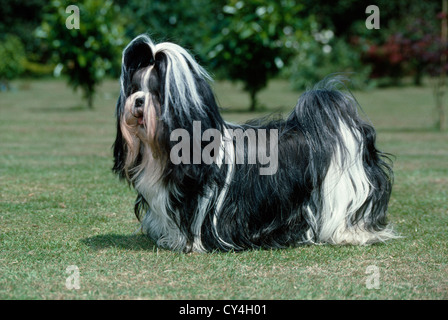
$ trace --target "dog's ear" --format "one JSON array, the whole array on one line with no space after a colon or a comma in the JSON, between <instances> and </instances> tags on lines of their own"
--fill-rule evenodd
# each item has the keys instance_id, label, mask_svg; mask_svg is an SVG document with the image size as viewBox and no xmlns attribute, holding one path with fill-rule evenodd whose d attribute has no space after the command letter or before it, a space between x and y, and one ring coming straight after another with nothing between
<instances>
[{"instance_id":1,"label":"dog's ear","mask_svg":"<svg viewBox=\"0 0 448 320\"><path fill-rule=\"evenodd\" d=\"M184 128L192 123L192 120L198 120L207 116L207 104L200 89L201 85L210 79L207 73L194 59L186 50L175 44L166 42L157 45L155 55L155 69L158 75L160 90L161 117L171 128L174 124L173 121L181 121L176 126Z\"/></svg>"},{"instance_id":2,"label":"dog's ear","mask_svg":"<svg viewBox=\"0 0 448 320\"><path fill-rule=\"evenodd\" d=\"M117 101L116 112L116 119L117 117L116 125L117 129L115 143L114 141L113 147L114 161L114 165L112 171L116 174L123 180L126 176L124 169L124 165L127 151L127 147L122 134L121 130L120 121L122 112L124 107L124 103L121 94Z\"/></svg>"},{"instance_id":3,"label":"dog's ear","mask_svg":"<svg viewBox=\"0 0 448 320\"><path fill-rule=\"evenodd\" d=\"M139 69L147 67L154 64L154 57L152 47L154 46L151 40L148 36L144 35L140 35L130 42L130 44L124 49L122 59L122 67L121 80L122 94L123 92L126 98L131 92L125 92L131 89L131 81L134 74Z\"/></svg>"},{"instance_id":4,"label":"dog's ear","mask_svg":"<svg viewBox=\"0 0 448 320\"><path fill-rule=\"evenodd\" d=\"M154 63L153 49L152 51L153 44L150 38L144 34L133 39L125 49L124 49L122 57L122 67L120 81L120 95L118 99L116 107L117 129L116 139L113 146L114 156L114 165L112 170L121 178L125 178L124 165L128 150L122 134L120 124L127 98L130 94L132 77L137 70L148 66Z\"/></svg>"},{"instance_id":5,"label":"dog's ear","mask_svg":"<svg viewBox=\"0 0 448 320\"><path fill-rule=\"evenodd\" d=\"M128 69L137 69L148 66L154 63L154 59L152 51L151 46L153 46L152 42L147 36L141 35L134 39L125 49L123 55L123 66Z\"/></svg>"},{"instance_id":6,"label":"dog's ear","mask_svg":"<svg viewBox=\"0 0 448 320\"><path fill-rule=\"evenodd\" d=\"M116 112L116 116L118 120L120 119L126 102L126 100L131 93L132 88L131 87L132 78L135 72L154 63L153 49L152 51L153 44L150 38L144 34L133 39L125 49L124 49L122 57L122 65L120 81L120 96L117 105Z\"/></svg>"},{"instance_id":7,"label":"dog's ear","mask_svg":"<svg viewBox=\"0 0 448 320\"><path fill-rule=\"evenodd\" d=\"M206 129L217 129L221 131L223 122L212 90L209 84L211 80L210 76L206 72L184 48L172 43L162 43L155 46L155 59L154 70L156 71L158 80L159 119L163 124L165 133L165 137L158 143L169 146L166 151L169 151L172 144L169 140L169 133L176 129L181 128L187 131L193 137L193 121L201 121L201 136Z\"/></svg>"},{"instance_id":8,"label":"dog's ear","mask_svg":"<svg viewBox=\"0 0 448 320\"><path fill-rule=\"evenodd\" d=\"M159 82L160 123L158 128L161 128L157 141L161 151L169 159L171 150L179 141L171 141L171 134L173 130L181 128L189 133L190 162L174 164L169 160L166 165L164 175L178 182L176 186L184 195L202 192L208 177L213 176L215 167L202 163L193 163L192 155L195 148L199 147L201 156L204 149L210 142L200 140L207 129L215 129L222 132L224 122L221 116L213 93L209 83L210 77L186 50L177 45L170 43L161 43L156 46L154 67L156 71ZM193 124L200 121L199 128ZM177 205L177 199L173 202L173 206Z\"/></svg>"}]
</instances>

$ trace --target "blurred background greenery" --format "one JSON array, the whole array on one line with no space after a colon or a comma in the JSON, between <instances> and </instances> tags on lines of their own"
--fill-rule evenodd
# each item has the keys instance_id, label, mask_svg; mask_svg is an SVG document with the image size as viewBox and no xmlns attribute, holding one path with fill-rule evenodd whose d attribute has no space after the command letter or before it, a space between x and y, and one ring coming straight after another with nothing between
<instances>
[{"instance_id":1,"label":"blurred background greenery","mask_svg":"<svg viewBox=\"0 0 448 320\"><path fill-rule=\"evenodd\" d=\"M418 86L429 83L446 71L446 42L441 37L441 26L445 17L442 13L442 1L390 0L363 1L355 0L341 0L336 2L321 0L165 0L142 1L138 0L82 0L78 1L42 0L0 0L0 76L1 90L8 90L12 79L19 77L47 77L62 74L73 88L82 90L89 106L93 107L93 96L98 85L105 77L119 77L122 49L133 37L146 32L157 41L172 41L190 50L203 65L217 78L241 82L250 99L250 111L258 107L257 95L273 77L289 79L293 88L303 90L331 73L349 72L355 88L363 89L379 86L397 86L409 83ZM380 29L366 29L365 22L367 17L366 8L369 4L376 4L380 10ZM80 8L80 29L66 29L65 23L70 14L65 11L70 4ZM435 92L445 86L434 80Z\"/></svg>"},{"instance_id":2,"label":"blurred background greenery","mask_svg":"<svg viewBox=\"0 0 448 320\"><path fill-rule=\"evenodd\" d=\"M338 0L187 0L67 0L0 0L0 299L326 299L448 299L448 259L448 130L441 132L441 114L435 106L446 105L444 74L446 70L446 19L443 8L448 0ZM364 114L378 131L377 148L393 155L395 183L388 212L392 225L403 238L385 245L354 247L306 246L277 251L252 251L238 254L182 255L157 248L144 237L132 235L138 226L132 209L136 193L112 174L112 146L116 133L115 104L118 99L121 52L130 39L146 32L156 41L173 41L188 49L216 80L212 85L226 121L240 123L272 113L289 114L302 91L331 73L348 71ZM81 290L66 290L66 267L75 264L81 268ZM381 289L366 289L366 266L377 265L381 271ZM380 30L366 28L366 7L373 4L380 8ZM77 5L80 13L80 29L66 29L68 5Z\"/></svg>"}]
</instances>

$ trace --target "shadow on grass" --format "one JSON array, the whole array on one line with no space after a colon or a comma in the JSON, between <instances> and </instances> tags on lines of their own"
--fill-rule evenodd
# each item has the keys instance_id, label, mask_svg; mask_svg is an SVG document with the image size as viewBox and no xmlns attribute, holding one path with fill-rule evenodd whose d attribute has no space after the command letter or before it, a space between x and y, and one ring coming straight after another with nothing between
<instances>
[{"instance_id":1,"label":"shadow on grass","mask_svg":"<svg viewBox=\"0 0 448 320\"><path fill-rule=\"evenodd\" d=\"M108 234L103 235L98 235L80 240L83 244L89 247L94 250L98 250L110 248L112 247L117 248L131 250L147 250L154 251L157 247L153 242L143 235L130 235Z\"/></svg>"}]
</instances>

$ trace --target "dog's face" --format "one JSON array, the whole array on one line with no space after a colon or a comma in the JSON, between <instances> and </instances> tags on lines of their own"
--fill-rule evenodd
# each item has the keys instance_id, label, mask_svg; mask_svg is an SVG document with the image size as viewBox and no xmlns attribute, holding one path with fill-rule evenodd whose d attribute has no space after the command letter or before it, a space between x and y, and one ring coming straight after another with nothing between
<instances>
[{"instance_id":1,"label":"dog's face","mask_svg":"<svg viewBox=\"0 0 448 320\"><path fill-rule=\"evenodd\" d=\"M114 171L122 177L132 180L129 173L140 164L146 153L150 152L151 156L166 162L173 143L170 139L170 132L181 127L191 133L193 121L201 121L203 131L209 128L219 128L222 121L211 89L207 81L211 79L204 70L184 48L172 43L161 43L156 45L145 35L136 38L126 47L123 53L120 96L117 106L116 114L117 118L117 135L114 147L114 154L115 160Z\"/></svg>"},{"instance_id":2,"label":"dog's face","mask_svg":"<svg viewBox=\"0 0 448 320\"><path fill-rule=\"evenodd\" d=\"M138 158L146 152L155 152L157 146L154 141L157 126L156 120L160 115L159 80L154 65L150 65L137 70L130 75L130 81L125 89L126 93L126 97L120 121L120 128L126 143L127 151L124 167L127 177L130 179L129 170L138 165Z\"/></svg>"},{"instance_id":3,"label":"dog's face","mask_svg":"<svg viewBox=\"0 0 448 320\"><path fill-rule=\"evenodd\" d=\"M155 132L157 115L160 115L160 106L159 89L157 73L153 65L137 70L132 76L131 81L127 89L128 95L125 101L124 112L121 121L121 130L126 135L130 135L131 137L124 137L128 142L134 138L136 138L145 143L149 144L153 139Z\"/></svg>"}]
</instances>

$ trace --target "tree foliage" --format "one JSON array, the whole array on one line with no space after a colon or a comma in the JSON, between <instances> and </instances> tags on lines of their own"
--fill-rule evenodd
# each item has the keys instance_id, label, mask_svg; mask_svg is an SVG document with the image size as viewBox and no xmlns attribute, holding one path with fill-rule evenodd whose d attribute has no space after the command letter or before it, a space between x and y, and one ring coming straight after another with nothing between
<instances>
[{"instance_id":1,"label":"tree foliage","mask_svg":"<svg viewBox=\"0 0 448 320\"><path fill-rule=\"evenodd\" d=\"M19 38L25 51L26 56L23 67L26 76L34 75L37 70L51 69L44 65L48 59L48 51L46 47L40 45L40 40L34 36L33 31L41 24L43 9L48 1L46 0L0 0L0 39L5 35L13 35Z\"/></svg>"},{"instance_id":2,"label":"tree foliage","mask_svg":"<svg viewBox=\"0 0 448 320\"><path fill-rule=\"evenodd\" d=\"M350 79L352 88L363 88L367 85L370 72L370 67L361 63L361 51L351 44L346 42L340 38L335 38L332 30L322 30L313 32L314 40L307 43L303 43L284 74L288 76L294 89L299 90L310 88L330 74L339 73L344 73L348 75Z\"/></svg>"},{"instance_id":3,"label":"tree foliage","mask_svg":"<svg viewBox=\"0 0 448 320\"><path fill-rule=\"evenodd\" d=\"M0 83L7 88L9 87L8 81L13 79L20 75L24 70L24 62L26 59L24 46L20 39L17 36L8 34L0 40Z\"/></svg>"},{"instance_id":4,"label":"tree foliage","mask_svg":"<svg viewBox=\"0 0 448 320\"><path fill-rule=\"evenodd\" d=\"M235 81L242 81L244 85L244 90L250 94L251 100L251 111L255 110L257 102L256 97L257 93L266 86L270 78L278 74L281 69L293 54L299 43L307 34L309 20L299 18L299 14L303 7L297 2L292 0L270 1L255 0L247 1L229 0L222 8L222 18L220 22L220 32L212 39L210 51L208 56L212 61L212 67L221 69L228 78Z\"/></svg>"},{"instance_id":5,"label":"tree foliage","mask_svg":"<svg viewBox=\"0 0 448 320\"><path fill-rule=\"evenodd\" d=\"M169 41L174 42L191 51L202 61L206 50L206 45L214 34L216 27L223 0L216 1L202 0L167 0L159 1L123 0L116 1L122 9L122 13L126 21L126 36L131 39L140 34L145 33L151 36L156 42Z\"/></svg>"},{"instance_id":6,"label":"tree foliage","mask_svg":"<svg viewBox=\"0 0 448 320\"><path fill-rule=\"evenodd\" d=\"M269 80L279 74L290 76L296 88L302 89L332 72L353 71L359 83L373 77L387 77L386 85L397 83L405 76L413 75L416 83L420 83L424 75L437 76L445 67L440 65L440 56L446 46L440 46L440 21L434 18L442 10L441 1L376 0L375 4L380 8L381 30L368 30L365 25L367 2L355 0L342 0L335 2L324 0L157 0L148 1L134 0L77 0L70 2L54 0L0 0L0 54L6 58L0 59L0 76L5 79L22 74L24 69L27 76L47 66L55 66L67 76L69 84L75 89L80 88L91 106L96 86L108 74L118 77L122 49L129 40L142 33L147 33L156 41L171 41L179 44L193 53L202 65L216 74L244 84L244 89L251 95L251 110L255 110L257 93L266 86ZM72 3L80 8L80 29L66 29L65 22L69 14L64 10ZM315 36L327 30L333 32L333 38L327 43L318 40ZM9 54L12 42L16 42L13 57ZM40 24L37 32L31 32ZM25 59L21 52L24 47Z\"/></svg>"},{"instance_id":7,"label":"tree foliage","mask_svg":"<svg viewBox=\"0 0 448 320\"><path fill-rule=\"evenodd\" d=\"M76 90L81 87L89 107L93 107L93 97L97 86L108 72L119 74L120 57L122 49L125 44L124 37L124 30L120 22L119 9L112 1L90 0L77 1L80 13L80 28L67 29L66 21L70 14L66 12L66 2L52 1L48 6L42 25L37 31L38 36L44 38L54 51L56 63L63 67L63 71L68 77L68 83Z\"/></svg>"}]
</instances>

